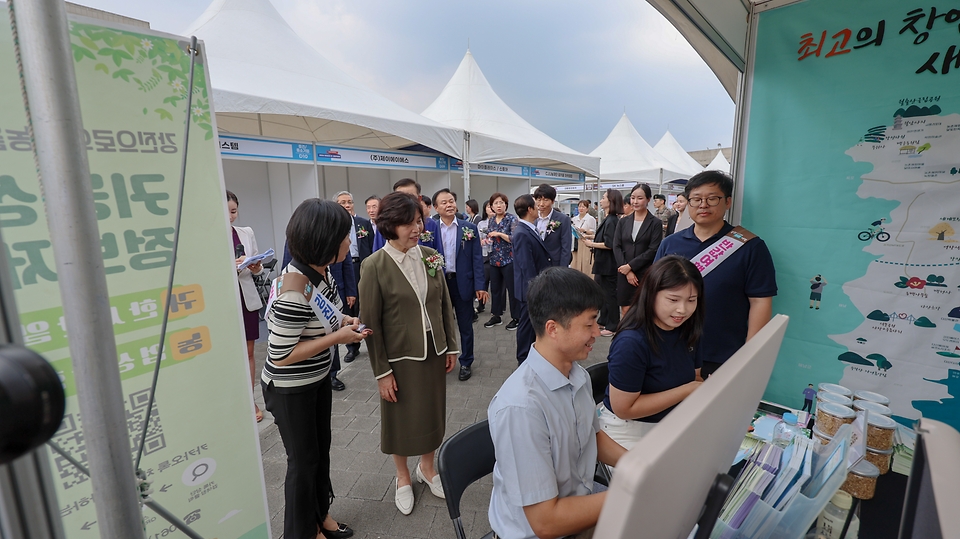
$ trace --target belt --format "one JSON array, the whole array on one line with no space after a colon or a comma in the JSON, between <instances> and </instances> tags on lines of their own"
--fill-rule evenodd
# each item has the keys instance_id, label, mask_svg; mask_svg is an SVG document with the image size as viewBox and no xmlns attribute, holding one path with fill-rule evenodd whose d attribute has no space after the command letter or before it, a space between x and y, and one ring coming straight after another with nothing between
<instances>
[{"instance_id":1,"label":"belt","mask_svg":"<svg viewBox=\"0 0 960 539\"><path fill-rule=\"evenodd\" d=\"M447 272L445 275L447 279L451 279L456 278L456 272Z\"/></svg>"},{"instance_id":2,"label":"belt","mask_svg":"<svg viewBox=\"0 0 960 539\"><path fill-rule=\"evenodd\" d=\"M355 263L359 261L359 257L352 257L352 261Z\"/></svg>"}]
</instances>

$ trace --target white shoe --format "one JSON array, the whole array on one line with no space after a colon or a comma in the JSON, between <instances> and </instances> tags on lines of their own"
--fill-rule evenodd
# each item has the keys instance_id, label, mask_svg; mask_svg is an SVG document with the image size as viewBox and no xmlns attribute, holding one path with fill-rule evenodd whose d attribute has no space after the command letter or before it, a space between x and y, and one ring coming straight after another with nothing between
<instances>
[{"instance_id":1,"label":"white shoe","mask_svg":"<svg viewBox=\"0 0 960 539\"><path fill-rule=\"evenodd\" d=\"M416 469L416 474L418 482L422 483L426 483L429 487L432 494L440 499L444 499L444 494L442 484L439 475L436 475L430 482L426 479L421 470L419 462Z\"/></svg>"},{"instance_id":2,"label":"white shoe","mask_svg":"<svg viewBox=\"0 0 960 539\"><path fill-rule=\"evenodd\" d=\"M411 486L407 485L399 488L397 480L395 480L396 491L395 496L395 503L400 512L405 515L411 514L414 506L414 494Z\"/></svg>"}]
</instances>

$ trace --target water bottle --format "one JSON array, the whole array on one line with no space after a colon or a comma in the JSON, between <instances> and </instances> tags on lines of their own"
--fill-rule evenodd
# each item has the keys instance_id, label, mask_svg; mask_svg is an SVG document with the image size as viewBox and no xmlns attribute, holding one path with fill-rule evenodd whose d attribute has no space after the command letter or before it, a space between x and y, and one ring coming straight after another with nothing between
<instances>
[{"instance_id":1,"label":"water bottle","mask_svg":"<svg viewBox=\"0 0 960 539\"><path fill-rule=\"evenodd\" d=\"M789 446L795 436L801 435L801 430L797 423L797 416L792 413L786 413L778 423L774 427L773 432L772 443L777 446L783 448Z\"/></svg>"},{"instance_id":2,"label":"water bottle","mask_svg":"<svg viewBox=\"0 0 960 539\"><path fill-rule=\"evenodd\" d=\"M818 517L816 529L818 538L829 539L839 539L845 521L852 505L852 496L844 491L838 491L832 498ZM856 539L858 535L859 521L854 515L846 534L845 539Z\"/></svg>"}]
</instances>

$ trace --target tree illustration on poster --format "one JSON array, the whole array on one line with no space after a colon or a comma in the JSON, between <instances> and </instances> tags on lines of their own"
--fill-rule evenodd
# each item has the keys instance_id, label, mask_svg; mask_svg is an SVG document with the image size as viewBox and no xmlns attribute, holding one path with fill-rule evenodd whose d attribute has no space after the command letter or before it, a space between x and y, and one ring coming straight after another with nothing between
<instances>
[{"instance_id":1,"label":"tree illustration on poster","mask_svg":"<svg viewBox=\"0 0 960 539\"><path fill-rule=\"evenodd\" d=\"M744 184L743 225L765 238L776 263L779 291L773 309L793 318L764 398L800 408L800 391L810 383L835 382L853 389L867 389L889 396L895 419L909 426L922 415L960 428L960 249L953 232L960 217L960 175L960 70L957 35L960 14L949 1L919 7L897 1L807 0L759 13L747 132ZM805 305L810 275L822 273L836 285L816 312Z\"/></svg>"},{"instance_id":2,"label":"tree illustration on poster","mask_svg":"<svg viewBox=\"0 0 960 539\"><path fill-rule=\"evenodd\" d=\"M270 537L261 464L239 308L232 246L209 97L208 75L200 55L196 71L186 188L175 286L163 356L158 359L159 329L167 298L165 290L171 259L190 58L183 38L73 21L69 29L75 65L97 217L124 394L132 464L145 418L152 370L160 360L161 372L141 465L153 485L153 498L206 537L264 539ZM68 346L68 329L64 320L40 184L36 174L9 25L0 25L0 224L26 345L43 354L60 374L68 397L65 419L54 440L79 461L87 459ZM67 538L86 538L98 528L89 479L60 456L50 459ZM146 537L163 537L176 531L150 511L145 509Z\"/></svg>"}]
</instances>

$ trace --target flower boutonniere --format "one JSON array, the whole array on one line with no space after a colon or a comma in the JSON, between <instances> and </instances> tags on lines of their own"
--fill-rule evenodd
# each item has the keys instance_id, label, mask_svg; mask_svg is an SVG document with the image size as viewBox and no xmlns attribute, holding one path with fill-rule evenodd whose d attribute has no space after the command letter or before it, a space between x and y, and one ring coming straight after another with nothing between
<instances>
[{"instance_id":1,"label":"flower boutonniere","mask_svg":"<svg viewBox=\"0 0 960 539\"><path fill-rule=\"evenodd\" d=\"M358 226L356 231L357 237L361 239L366 237L369 235L369 231L366 229L361 225L359 226Z\"/></svg>"},{"instance_id":2,"label":"flower boutonniere","mask_svg":"<svg viewBox=\"0 0 960 539\"><path fill-rule=\"evenodd\" d=\"M549 234L558 229L559 229L560 225L561 225L560 221L556 220L551 220L548 224L546 230L546 234Z\"/></svg>"},{"instance_id":3,"label":"flower boutonniere","mask_svg":"<svg viewBox=\"0 0 960 539\"><path fill-rule=\"evenodd\" d=\"M462 241L472 241L475 237L473 230L467 227L462 227Z\"/></svg>"},{"instance_id":4,"label":"flower boutonniere","mask_svg":"<svg viewBox=\"0 0 960 539\"><path fill-rule=\"evenodd\" d=\"M432 242L434 237L432 232L430 231L425 231L421 233L419 237L419 241L423 243L428 243Z\"/></svg>"},{"instance_id":5,"label":"flower boutonniere","mask_svg":"<svg viewBox=\"0 0 960 539\"><path fill-rule=\"evenodd\" d=\"M436 253L428 257L422 258L427 268L427 272L429 276L434 277L438 271L442 270L445 264L444 257L440 253Z\"/></svg>"}]
</instances>

